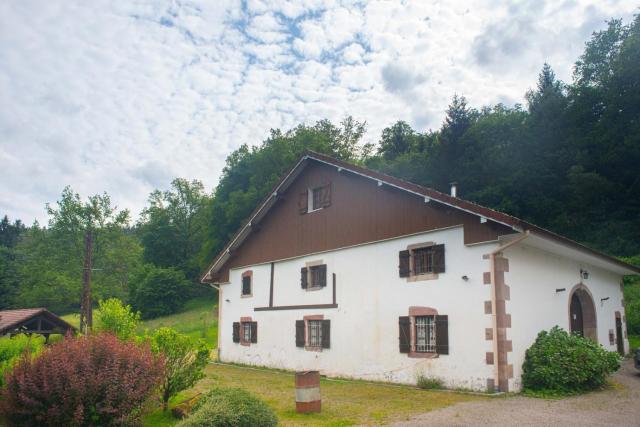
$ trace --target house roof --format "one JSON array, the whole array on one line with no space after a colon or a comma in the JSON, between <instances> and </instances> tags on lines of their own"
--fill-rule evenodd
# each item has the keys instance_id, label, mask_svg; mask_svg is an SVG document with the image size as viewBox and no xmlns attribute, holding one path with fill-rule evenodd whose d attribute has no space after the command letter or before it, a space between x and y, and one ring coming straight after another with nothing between
<instances>
[{"instance_id":1,"label":"house roof","mask_svg":"<svg viewBox=\"0 0 640 427\"><path fill-rule=\"evenodd\" d=\"M49 321L53 322L62 329L67 330L75 330L74 327L55 314L50 312L45 308L30 308L28 309L20 309L0 311L0 336L10 332L23 325L39 315L45 315Z\"/></svg>"},{"instance_id":2,"label":"house roof","mask_svg":"<svg viewBox=\"0 0 640 427\"><path fill-rule=\"evenodd\" d=\"M309 162L314 161L326 164L335 167L340 171L344 171L377 181L382 185L387 185L425 198L425 201L434 201L509 227L515 231L522 233L526 231L537 236L571 248L615 266L626 274L635 274L640 273L640 268L598 251L550 231L515 217L458 197L453 196L394 177L308 150L299 160L280 180L265 199L252 213L249 218L220 253L216 257L200 281L204 283L212 282L213 275L221 269L229 258L232 251L237 249L251 232L252 228L263 218L276 201L278 194L283 193L301 172Z\"/></svg>"}]
</instances>

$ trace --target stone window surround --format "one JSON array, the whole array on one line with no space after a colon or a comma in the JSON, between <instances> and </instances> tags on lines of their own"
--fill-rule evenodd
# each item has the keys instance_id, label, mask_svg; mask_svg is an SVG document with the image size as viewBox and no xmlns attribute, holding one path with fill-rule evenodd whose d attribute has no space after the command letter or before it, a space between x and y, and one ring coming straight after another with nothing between
<instances>
[{"instance_id":1,"label":"stone window surround","mask_svg":"<svg viewBox=\"0 0 640 427\"><path fill-rule=\"evenodd\" d=\"M246 317L242 316L240 320L240 344L244 346L250 346L252 342L244 340L244 324L248 323L253 322L252 317Z\"/></svg>"},{"instance_id":2,"label":"stone window surround","mask_svg":"<svg viewBox=\"0 0 640 427\"><path fill-rule=\"evenodd\" d=\"M322 290L328 286L321 287L323 286L310 286L312 276L311 271L311 267L321 266L325 264L323 260L316 260L314 261L310 261L305 263L305 267L307 268L307 288L303 290L309 292L318 291ZM325 283L327 279L325 276ZM329 275L327 270L327 276ZM306 321L305 326L306 328Z\"/></svg>"},{"instance_id":3,"label":"stone window surround","mask_svg":"<svg viewBox=\"0 0 640 427\"><path fill-rule=\"evenodd\" d=\"M308 333L309 335L308 321L313 320L317 320L321 321L324 320L324 315L303 315L304 325L304 332L305 344L304 349L308 351L320 352L324 351L323 350L322 346L308 346L309 338Z\"/></svg>"},{"instance_id":4,"label":"stone window surround","mask_svg":"<svg viewBox=\"0 0 640 427\"><path fill-rule=\"evenodd\" d=\"M429 247L437 245L435 242L430 241L428 242L423 242L409 245L405 248L410 252L410 259L409 263L410 267L410 275L405 279L408 283L421 281L434 280L438 279L438 273L431 273L416 275L413 274L413 267L414 263L413 252L414 250Z\"/></svg>"},{"instance_id":5,"label":"stone window surround","mask_svg":"<svg viewBox=\"0 0 640 427\"><path fill-rule=\"evenodd\" d=\"M248 270L243 272L241 276L240 291L240 297L243 298L249 298L253 296L253 272L252 270ZM250 277L250 293L248 294L243 294L243 282L245 277Z\"/></svg>"},{"instance_id":6,"label":"stone window surround","mask_svg":"<svg viewBox=\"0 0 640 427\"><path fill-rule=\"evenodd\" d=\"M408 357L413 358L426 358L431 359L440 357L436 352L415 352L416 339L415 334L416 334L415 327L415 317L422 316L433 316L435 323L435 316L439 315L436 309L429 307L413 306L409 307L410 329L410 342L411 348L408 354Z\"/></svg>"}]
</instances>

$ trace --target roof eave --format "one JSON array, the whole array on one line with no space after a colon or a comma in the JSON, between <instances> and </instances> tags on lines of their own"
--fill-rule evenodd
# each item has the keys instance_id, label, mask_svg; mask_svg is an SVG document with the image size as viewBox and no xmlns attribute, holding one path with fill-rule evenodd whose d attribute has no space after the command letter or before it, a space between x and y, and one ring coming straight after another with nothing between
<instances>
[{"instance_id":1,"label":"roof eave","mask_svg":"<svg viewBox=\"0 0 640 427\"><path fill-rule=\"evenodd\" d=\"M363 168L311 151L307 151L282 179L274 187L267 197L251 215L249 220L243 225L208 268L206 273L201 279L201 283L213 283L213 277L226 262L232 254L233 250L238 248L250 233L250 228L261 219L275 202L279 193L283 193L306 165L305 160L311 159L328 165L378 182L382 185L387 185L423 197L427 200L437 202L508 227L517 232L529 230L537 234L599 257L628 271L632 274L640 274L640 268L629 264L610 256L592 249L572 240L504 213L425 187L420 186L391 176Z\"/></svg>"}]
</instances>

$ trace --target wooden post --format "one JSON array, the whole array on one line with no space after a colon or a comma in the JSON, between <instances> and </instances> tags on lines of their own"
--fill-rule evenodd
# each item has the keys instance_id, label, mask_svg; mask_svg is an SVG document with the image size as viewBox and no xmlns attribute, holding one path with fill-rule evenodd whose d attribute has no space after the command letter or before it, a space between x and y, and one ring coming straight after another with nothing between
<instances>
[{"instance_id":1,"label":"wooden post","mask_svg":"<svg viewBox=\"0 0 640 427\"><path fill-rule=\"evenodd\" d=\"M92 315L91 292L91 281L92 259L92 232L90 228L87 228L85 235L85 248L83 272L83 283L81 299L80 324L80 329L82 333L87 334L92 327Z\"/></svg>"}]
</instances>

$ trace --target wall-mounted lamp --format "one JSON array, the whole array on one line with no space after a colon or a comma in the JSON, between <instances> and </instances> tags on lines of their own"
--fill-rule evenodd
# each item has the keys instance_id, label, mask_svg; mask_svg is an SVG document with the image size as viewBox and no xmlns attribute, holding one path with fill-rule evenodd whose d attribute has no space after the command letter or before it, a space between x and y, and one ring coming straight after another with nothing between
<instances>
[{"instance_id":1,"label":"wall-mounted lamp","mask_svg":"<svg viewBox=\"0 0 640 427\"><path fill-rule=\"evenodd\" d=\"M589 278L589 272L586 270L581 269L580 271L580 275L582 279L586 279L585 280Z\"/></svg>"},{"instance_id":2,"label":"wall-mounted lamp","mask_svg":"<svg viewBox=\"0 0 640 427\"><path fill-rule=\"evenodd\" d=\"M470 278L466 275L464 275L461 277L463 281L467 282L469 279Z\"/></svg>"},{"instance_id":3,"label":"wall-mounted lamp","mask_svg":"<svg viewBox=\"0 0 640 427\"><path fill-rule=\"evenodd\" d=\"M566 291L566 288L556 288L555 292L558 293Z\"/></svg>"},{"instance_id":4,"label":"wall-mounted lamp","mask_svg":"<svg viewBox=\"0 0 640 427\"><path fill-rule=\"evenodd\" d=\"M225 299L225 300L228 304L230 301L229 299Z\"/></svg>"},{"instance_id":5,"label":"wall-mounted lamp","mask_svg":"<svg viewBox=\"0 0 640 427\"><path fill-rule=\"evenodd\" d=\"M610 297L604 297L606 298L601 298L600 300L601 304L601 308L604 304L604 301L606 301L610 299Z\"/></svg>"}]
</instances>

